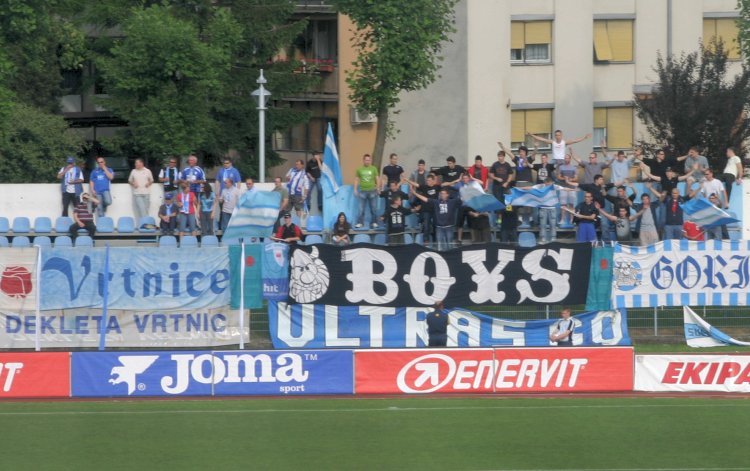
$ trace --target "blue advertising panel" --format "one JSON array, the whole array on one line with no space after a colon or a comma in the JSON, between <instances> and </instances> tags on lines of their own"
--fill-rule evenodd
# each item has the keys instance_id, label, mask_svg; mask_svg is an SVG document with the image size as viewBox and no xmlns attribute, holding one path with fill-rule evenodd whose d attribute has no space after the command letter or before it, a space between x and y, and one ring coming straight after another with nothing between
<instances>
[{"instance_id":1,"label":"blue advertising panel","mask_svg":"<svg viewBox=\"0 0 750 471\"><path fill-rule=\"evenodd\" d=\"M109 309L160 310L182 309L189 310L228 305L230 301L230 281L228 253L226 247L165 250L161 248L109 248L109 282L104 284L106 249L98 248L83 251L62 249L49 249L42 252L41 285L41 310L102 307L105 286L108 286L108 305Z\"/></svg>"},{"instance_id":2,"label":"blue advertising panel","mask_svg":"<svg viewBox=\"0 0 750 471\"><path fill-rule=\"evenodd\" d=\"M268 312L271 338L275 348L402 348L425 347L428 343L426 316L433 308L425 307L337 306L305 304L290 304L270 301ZM447 346L452 347L484 347L503 346L524 347L557 345L549 339L557 328L558 319L540 320L517 320L497 318L460 308L448 309L449 322L447 333ZM592 311L573 316L574 328L572 338L574 346L631 345L627 324L627 317L624 310Z\"/></svg>"},{"instance_id":3,"label":"blue advertising panel","mask_svg":"<svg viewBox=\"0 0 750 471\"><path fill-rule=\"evenodd\" d=\"M353 394L353 350L311 351L252 351L199 352L193 351L157 352L85 352L72 354L72 397L110 397L224 395L303 395L326 394Z\"/></svg>"},{"instance_id":4,"label":"blue advertising panel","mask_svg":"<svg viewBox=\"0 0 750 471\"><path fill-rule=\"evenodd\" d=\"M213 352L216 357L221 358L221 362L217 364L214 395L308 395L331 394L353 394L353 350L308 350L303 352L295 351L241 351ZM223 365L224 370L220 371L219 364Z\"/></svg>"},{"instance_id":5,"label":"blue advertising panel","mask_svg":"<svg viewBox=\"0 0 750 471\"><path fill-rule=\"evenodd\" d=\"M177 352L73 352L71 361L72 397L110 397L123 396L127 397L150 396L211 395L212 390L214 359L210 352L186 351Z\"/></svg>"}]
</instances>

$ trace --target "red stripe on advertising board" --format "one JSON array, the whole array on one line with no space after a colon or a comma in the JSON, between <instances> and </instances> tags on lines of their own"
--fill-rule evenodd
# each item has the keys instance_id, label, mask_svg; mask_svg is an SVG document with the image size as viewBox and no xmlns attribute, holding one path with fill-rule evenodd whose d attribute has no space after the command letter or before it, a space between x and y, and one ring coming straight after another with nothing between
<instances>
[{"instance_id":1,"label":"red stripe on advertising board","mask_svg":"<svg viewBox=\"0 0 750 471\"><path fill-rule=\"evenodd\" d=\"M590 348L540 348L518 349L476 349L408 350L355 351L355 393L360 394L406 393L419 394L435 392L445 393L534 392L613 391L633 390L633 348L594 347Z\"/></svg>"},{"instance_id":2,"label":"red stripe on advertising board","mask_svg":"<svg viewBox=\"0 0 750 471\"><path fill-rule=\"evenodd\" d=\"M0 398L5 397L70 397L70 355L66 352L41 352L39 353L0 353Z\"/></svg>"}]
</instances>

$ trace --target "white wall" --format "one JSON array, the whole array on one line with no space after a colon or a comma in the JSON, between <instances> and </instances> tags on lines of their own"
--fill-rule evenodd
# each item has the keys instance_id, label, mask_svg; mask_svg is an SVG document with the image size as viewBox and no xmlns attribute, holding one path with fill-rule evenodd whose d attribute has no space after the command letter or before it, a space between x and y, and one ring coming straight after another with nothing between
<instances>
[{"instance_id":1,"label":"white wall","mask_svg":"<svg viewBox=\"0 0 750 471\"><path fill-rule=\"evenodd\" d=\"M20 216L30 217L32 224L35 217L51 217L54 225L54 220L62 214L62 202L60 184L0 184L0 216L8 218L11 223L14 218ZM129 184L112 184L112 192L113 204L107 209L107 216L111 217L116 220L123 216L134 216L132 208L132 192ZM159 184L152 185L150 215L157 216L158 210L163 201L163 187ZM273 183L260 184L256 183L257 188L269 191L273 188ZM73 213L71 208L69 214Z\"/></svg>"}]
</instances>

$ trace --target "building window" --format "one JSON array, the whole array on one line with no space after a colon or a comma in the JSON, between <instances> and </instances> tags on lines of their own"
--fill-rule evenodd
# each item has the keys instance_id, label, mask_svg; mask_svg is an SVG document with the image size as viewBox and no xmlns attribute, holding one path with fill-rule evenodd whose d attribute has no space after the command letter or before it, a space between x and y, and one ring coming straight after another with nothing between
<instances>
[{"instance_id":1,"label":"building window","mask_svg":"<svg viewBox=\"0 0 750 471\"><path fill-rule=\"evenodd\" d=\"M552 138L552 109L537 109L535 110L515 110L511 111L511 147L516 150L521 144L531 148L536 142L532 139L527 137L527 132L548 139Z\"/></svg>"},{"instance_id":2,"label":"building window","mask_svg":"<svg viewBox=\"0 0 750 471\"><path fill-rule=\"evenodd\" d=\"M326 126L329 121L337 119L338 111L337 104L333 102L307 101L286 102L286 105L294 111L307 114L309 118L308 122L296 125L286 130L276 131L273 136L273 150L296 151L303 151L307 152L317 150L324 150ZM282 101L276 105L281 108L285 105Z\"/></svg>"},{"instance_id":3,"label":"building window","mask_svg":"<svg viewBox=\"0 0 750 471\"><path fill-rule=\"evenodd\" d=\"M703 42L705 47L710 47L713 42L723 42L725 51L729 60L740 60L740 51L738 45L738 28L735 18L705 18L703 21Z\"/></svg>"},{"instance_id":4,"label":"building window","mask_svg":"<svg viewBox=\"0 0 750 471\"><path fill-rule=\"evenodd\" d=\"M611 108L594 108L594 119L593 142L595 147L599 147L604 141L609 149L630 149L633 145L633 107L613 107Z\"/></svg>"},{"instance_id":5,"label":"building window","mask_svg":"<svg viewBox=\"0 0 750 471\"><path fill-rule=\"evenodd\" d=\"M526 63L550 63L550 53L552 21L534 21L530 22L516 21L511 21L511 63L521 64Z\"/></svg>"},{"instance_id":6,"label":"building window","mask_svg":"<svg viewBox=\"0 0 750 471\"><path fill-rule=\"evenodd\" d=\"M594 20L594 59L595 63L625 62L633 62L633 20Z\"/></svg>"}]
</instances>

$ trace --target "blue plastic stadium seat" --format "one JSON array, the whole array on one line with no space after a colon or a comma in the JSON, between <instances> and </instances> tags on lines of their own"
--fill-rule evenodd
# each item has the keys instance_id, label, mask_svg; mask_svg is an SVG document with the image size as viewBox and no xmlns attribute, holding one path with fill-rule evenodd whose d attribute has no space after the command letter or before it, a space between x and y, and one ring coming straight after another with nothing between
<instances>
[{"instance_id":1,"label":"blue plastic stadium seat","mask_svg":"<svg viewBox=\"0 0 750 471\"><path fill-rule=\"evenodd\" d=\"M68 233L69 229L73 222L72 218L64 216L56 218L55 227L55 233Z\"/></svg>"},{"instance_id":2,"label":"blue plastic stadium seat","mask_svg":"<svg viewBox=\"0 0 750 471\"><path fill-rule=\"evenodd\" d=\"M369 243L371 242L370 235L368 234L355 234L354 238L353 239L353 243Z\"/></svg>"},{"instance_id":3,"label":"blue plastic stadium seat","mask_svg":"<svg viewBox=\"0 0 750 471\"><path fill-rule=\"evenodd\" d=\"M66 235L62 236L57 236L54 241L54 246L57 247L72 247L72 241L70 237Z\"/></svg>"},{"instance_id":4,"label":"blue plastic stadium seat","mask_svg":"<svg viewBox=\"0 0 750 471\"><path fill-rule=\"evenodd\" d=\"M12 247L30 247L31 245L29 238L26 236L15 236L17 237L13 237L11 244Z\"/></svg>"},{"instance_id":5,"label":"blue plastic stadium seat","mask_svg":"<svg viewBox=\"0 0 750 471\"><path fill-rule=\"evenodd\" d=\"M9 245L10 245L7 237L5 236L0 236L0 247L9 247Z\"/></svg>"},{"instance_id":6,"label":"blue plastic stadium seat","mask_svg":"<svg viewBox=\"0 0 750 471\"><path fill-rule=\"evenodd\" d=\"M4 217L0 217L0 232L5 233L6 233L10 230L10 226L8 218Z\"/></svg>"},{"instance_id":7,"label":"blue plastic stadium seat","mask_svg":"<svg viewBox=\"0 0 750 471\"><path fill-rule=\"evenodd\" d=\"M93 247L93 240L90 236L86 235L81 235L76 238L75 242L75 246L78 247Z\"/></svg>"},{"instance_id":8,"label":"blue plastic stadium seat","mask_svg":"<svg viewBox=\"0 0 750 471\"><path fill-rule=\"evenodd\" d=\"M308 217L306 230L310 232L318 232L323 230L323 220L321 216L317 215L312 215Z\"/></svg>"},{"instance_id":9,"label":"blue plastic stadium seat","mask_svg":"<svg viewBox=\"0 0 750 471\"><path fill-rule=\"evenodd\" d=\"M50 237L46 236L36 236L33 241L33 245L35 246L42 247L52 247L52 243Z\"/></svg>"},{"instance_id":10,"label":"blue plastic stadium seat","mask_svg":"<svg viewBox=\"0 0 750 471\"><path fill-rule=\"evenodd\" d=\"M198 241L196 236L188 235L186 235L181 237L180 243L180 247L183 248L188 248L197 247L198 245Z\"/></svg>"},{"instance_id":11,"label":"blue plastic stadium seat","mask_svg":"<svg viewBox=\"0 0 750 471\"><path fill-rule=\"evenodd\" d=\"M520 233L519 236L518 244L520 247L524 247L528 248L536 246L536 237L534 233L526 231Z\"/></svg>"},{"instance_id":12,"label":"blue plastic stadium seat","mask_svg":"<svg viewBox=\"0 0 750 471\"><path fill-rule=\"evenodd\" d=\"M158 242L160 247L177 247L177 240L175 236L169 235L165 235L160 237Z\"/></svg>"},{"instance_id":13,"label":"blue plastic stadium seat","mask_svg":"<svg viewBox=\"0 0 750 471\"><path fill-rule=\"evenodd\" d=\"M151 216L146 216L139 219L138 223L137 230L142 233L151 233L155 232L158 228L155 221L155 218ZM149 228L144 228L144 225L150 225L155 227Z\"/></svg>"},{"instance_id":14,"label":"blue plastic stadium seat","mask_svg":"<svg viewBox=\"0 0 750 471\"><path fill-rule=\"evenodd\" d=\"M13 219L12 231L15 233L29 233L31 230L31 226L30 221L28 217L17 217Z\"/></svg>"},{"instance_id":15,"label":"blue plastic stadium seat","mask_svg":"<svg viewBox=\"0 0 750 471\"><path fill-rule=\"evenodd\" d=\"M118 219L117 228L118 233L131 233L135 232L135 223L132 217L125 216Z\"/></svg>"},{"instance_id":16,"label":"blue plastic stadium seat","mask_svg":"<svg viewBox=\"0 0 750 471\"><path fill-rule=\"evenodd\" d=\"M213 235L206 235L201 238L201 247L217 247L219 246L219 242L217 236Z\"/></svg>"},{"instance_id":17,"label":"blue plastic stadium seat","mask_svg":"<svg viewBox=\"0 0 750 471\"><path fill-rule=\"evenodd\" d=\"M114 225L114 221L111 217L103 216L97 219L96 224L96 230L98 233L102 233L106 234L113 233L115 228Z\"/></svg>"},{"instance_id":18,"label":"blue plastic stadium seat","mask_svg":"<svg viewBox=\"0 0 750 471\"><path fill-rule=\"evenodd\" d=\"M52 223L50 217L37 217L34 222L34 232L37 234L48 234L52 232Z\"/></svg>"},{"instance_id":19,"label":"blue plastic stadium seat","mask_svg":"<svg viewBox=\"0 0 750 471\"><path fill-rule=\"evenodd\" d=\"M374 235L373 239L373 243L379 245L387 245L387 238L385 233L378 233Z\"/></svg>"},{"instance_id":20,"label":"blue plastic stadium seat","mask_svg":"<svg viewBox=\"0 0 750 471\"><path fill-rule=\"evenodd\" d=\"M408 233L405 233L404 236L404 243L406 244L410 244L414 243L413 237L412 234Z\"/></svg>"},{"instance_id":21,"label":"blue plastic stadium seat","mask_svg":"<svg viewBox=\"0 0 750 471\"><path fill-rule=\"evenodd\" d=\"M321 244L323 243L323 239L320 235L314 234L310 235L307 235L305 239L305 245Z\"/></svg>"}]
</instances>

